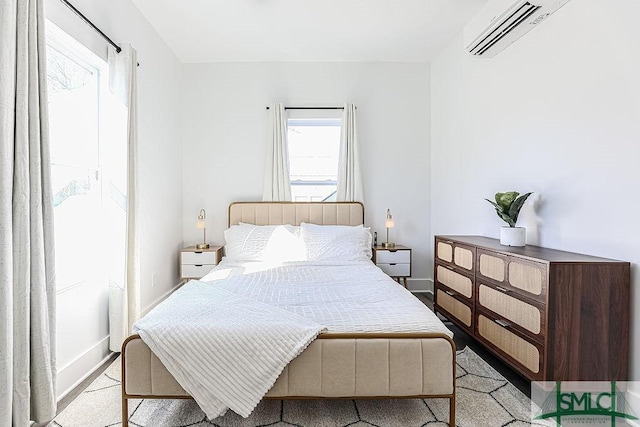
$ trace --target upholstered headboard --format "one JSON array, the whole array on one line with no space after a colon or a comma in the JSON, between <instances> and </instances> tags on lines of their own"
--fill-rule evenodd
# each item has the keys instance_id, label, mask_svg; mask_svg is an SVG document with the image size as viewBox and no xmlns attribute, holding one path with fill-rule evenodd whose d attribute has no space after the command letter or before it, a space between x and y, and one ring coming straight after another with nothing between
<instances>
[{"instance_id":1,"label":"upholstered headboard","mask_svg":"<svg viewBox=\"0 0 640 427\"><path fill-rule=\"evenodd\" d=\"M285 224L298 225L302 222L324 225L347 225L354 226L364 224L364 206L359 202L236 202L229 205L229 213L228 220L229 226L244 222L259 225L280 225Z\"/></svg>"}]
</instances>

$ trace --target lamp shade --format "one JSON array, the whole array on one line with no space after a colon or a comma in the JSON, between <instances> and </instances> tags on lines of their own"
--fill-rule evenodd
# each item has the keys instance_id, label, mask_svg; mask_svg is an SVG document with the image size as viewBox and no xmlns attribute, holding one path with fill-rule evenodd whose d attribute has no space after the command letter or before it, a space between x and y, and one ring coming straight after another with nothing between
<instances>
[{"instance_id":1,"label":"lamp shade","mask_svg":"<svg viewBox=\"0 0 640 427\"><path fill-rule=\"evenodd\" d=\"M206 228L205 216L205 212L202 208L198 216L198 218L196 223L196 227L199 229L203 229Z\"/></svg>"},{"instance_id":2,"label":"lamp shade","mask_svg":"<svg viewBox=\"0 0 640 427\"><path fill-rule=\"evenodd\" d=\"M395 223L391 213L389 208L387 211L387 212L385 224L385 228L393 228L395 227Z\"/></svg>"}]
</instances>

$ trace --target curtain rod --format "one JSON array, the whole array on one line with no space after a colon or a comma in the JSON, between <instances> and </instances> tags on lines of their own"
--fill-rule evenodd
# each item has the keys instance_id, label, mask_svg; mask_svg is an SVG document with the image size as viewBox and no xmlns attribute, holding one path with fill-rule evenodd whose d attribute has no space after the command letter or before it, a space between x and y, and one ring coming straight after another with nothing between
<instances>
[{"instance_id":1,"label":"curtain rod","mask_svg":"<svg viewBox=\"0 0 640 427\"><path fill-rule=\"evenodd\" d=\"M81 19L102 37L112 46L116 49L116 53L120 53L122 48L118 45L110 38L103 32L91 21L74 6L67 0L59 0L70 9ZM137 66L140 65L138 61Z\"/></svg>"},{"instance_id":2,"label":"curtain rod","mask_svg":"<svg viewBox=\"0 0 640 427\"><path fill-rule=\"evenodd\" d=\"M285 107L285 110L342 110L345 108L343 107ZM268 105L266 108L268 111L270 108Z\"/></svg>"},{"instance_id":3,"label":"curtain rod","mask_svg":"<svg viewBox=\"0 0 640 427\"><path fill-rule=\"evenodd\" d=\"M94 24L84 15L67 0L59 0L64 4L83 20L87 24L94 30L104 38L108 43L114 47L118 54L122 49L111 39Z\"/></svg>"}]
</instances>

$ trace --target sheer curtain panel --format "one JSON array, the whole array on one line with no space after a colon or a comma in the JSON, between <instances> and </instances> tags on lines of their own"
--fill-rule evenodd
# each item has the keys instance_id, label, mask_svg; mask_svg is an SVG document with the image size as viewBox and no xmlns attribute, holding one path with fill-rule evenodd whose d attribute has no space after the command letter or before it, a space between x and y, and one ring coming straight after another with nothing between
<instances>
[{"instance_id":1,"label":"sheer curtain panel","mask_svg":"<svg viewBox=\"0 0 640 427\"><path fill-rule=\"evenodd\" d=\"M47 78L45 53L43 0L3 0L0 4L0 346L0 426L29 426L31 420L42 423L52 420L56 411L55 308L55 285L52 198L48 128Z\"/></svg>"},{"instance_id":2,"label":"sheer curtain panel","mask_svg":"<svg viewBox=\"0 0 640 427\"><path fill-rule=\"evenodd\" d=\"M127 168L127 209L125 274L124 283L111 282L109 292L109 315L110 349L115 352L120 352L123 341L131 333L133 324L140 316L140 277L139 230L139 198L137 184L138 180L137 113L137 51L127 44L122 44L120 53L116 53L115 49L109 48L109 88L128 107L127 128L128 149Z\"/></svg>"},{"instance_id":3,"label":"sheer curtain panel","mask_svg":"<svg viewBox=\"0 0 640 427\"><path fill-rule=\"evenodd\" d=\"M291 188L289 170L289 160L287 134L288 133L286 112L283 103L272 103L269 108L269 129L267 155L265 169L263 196L263 201L291 201Z\"/></svg>"},{"instance_id":4,"label":"sheer curtain panel","mask_svg":"<svg viewBox=\"0 0 640 427\"><path fill-rule=\"evenodd\" d=\"M343 110L341 134L339 159L338 164L337 189L336 197L338 201L355 201L364 202L364 196L362 179L360 167L356 117L356 106L350 103L346 103Z\"/></svg>"}]
</instances>

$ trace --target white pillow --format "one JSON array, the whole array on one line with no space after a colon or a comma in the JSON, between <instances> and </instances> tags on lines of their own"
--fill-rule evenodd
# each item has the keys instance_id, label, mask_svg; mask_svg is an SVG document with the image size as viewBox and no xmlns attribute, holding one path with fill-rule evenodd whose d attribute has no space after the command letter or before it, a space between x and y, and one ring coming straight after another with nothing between
<instances>
[{"instance_id":1,"label":"white pillow","mask_svg":"<svg viewBox=\"0 0 640 427\"><path fill-rule=\"evenodd\" d=\"M306 246L309 261L362 261L371 260L372 254L371 244L372 240L369 227L357 226L317 225L314 224L302 223L300 229L300 235Z\"/></svg>"},{"instance_id":2,"label":"white pillow","mask_svg":"<svg viewBox=\"0 0 640 427\"><path fill-rule=\"evenodd\" d=\"M298 228L290 225L274 225L262 226L242 223L232 226L224 232L225 243L225 255L227 259L249 261L266 261L273 262L302 261L306 259L306 251L303 243L299 236Z\"/></svg>"}]
</instances>

